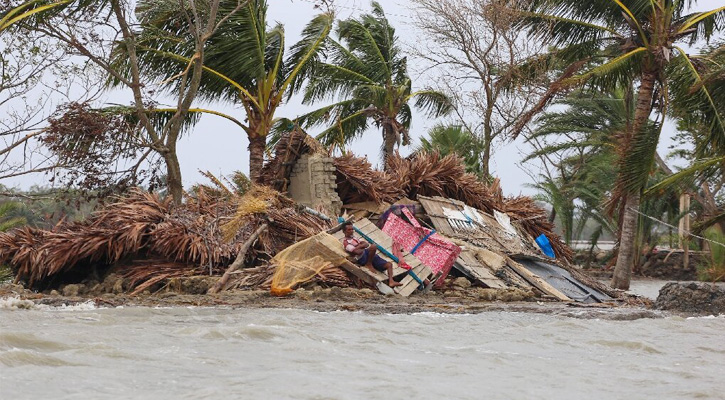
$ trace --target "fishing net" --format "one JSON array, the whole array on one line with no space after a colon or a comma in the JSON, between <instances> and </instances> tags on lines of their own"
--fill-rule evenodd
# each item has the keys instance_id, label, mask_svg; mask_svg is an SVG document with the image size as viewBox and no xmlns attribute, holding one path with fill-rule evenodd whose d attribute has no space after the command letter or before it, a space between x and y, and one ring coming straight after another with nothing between
<instances>
[{"instance_id":1,"label":"fishing net","mask_svg":"<svg viewBox=\"0 0 725 400\"><path fill-rule=\"evenodd\" d=\"M297 285L309 281L326 268L339 266L345 261L346 253L343 248L341 242L329 234L323 232L295 244L281 251L272 259L271 263L276 266L271 285L271 294L278 296L283 296L292 292Z\"/></svg>"}]
</instances>

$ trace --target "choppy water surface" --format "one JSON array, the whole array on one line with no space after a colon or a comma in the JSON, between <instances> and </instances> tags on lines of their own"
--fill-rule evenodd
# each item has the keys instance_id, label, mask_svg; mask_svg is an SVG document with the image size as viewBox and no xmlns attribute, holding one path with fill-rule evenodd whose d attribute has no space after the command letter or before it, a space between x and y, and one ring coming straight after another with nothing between
<instances>
[{"instance_id":1,"label":"choppy water surface","mask_svg":"<svg viewBox=\"0 0 725 400\"><path fill-rule=\"evenodd\" d=\"M346 312L320 313L310 311L244 309L240 310L188 308L48 309L17 310L0 307L0 399L112 399L284 398L317 399L355 398L564 399L722 399L725 395L725 317L640 319L632 321L586 320L539 314L492 312L473 315L444 315L428 313L409 315L376 315Z\"/></svg>"}]
</instances>

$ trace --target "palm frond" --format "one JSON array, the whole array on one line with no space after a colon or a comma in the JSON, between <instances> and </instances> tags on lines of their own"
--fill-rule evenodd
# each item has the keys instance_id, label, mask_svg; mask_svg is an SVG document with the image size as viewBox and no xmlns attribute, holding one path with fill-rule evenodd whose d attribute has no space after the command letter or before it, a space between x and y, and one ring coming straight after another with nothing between
<instances>
[{"instance_id":1,"label":"palm frond","mask_svg":"<svg viewBox=\"0 0 725 400\"><path fill-rule=\"evenodd\" d=\"M303 82L313 76L315 67L321 63L321 50L323 50L329 34L332 28L333 19L333 15L325 13L319 15L309 22L302 32L302 39L295 44L291 50L291 54L285 62L285 65L291 70L285 72L285 76L279 80L283 82L279 92L283 93L286 91L288 98L301 89ZM287 91L285 89L289 85L291 90Z\"/></svg>"},{"instance_id":2,"label":"palm frond","mask_svg":"<svg viewBox=\"0 0 725 400\"><path fill-rule=\"evenodd\" d=\"M627 53L612 59L604 64L596 66L590 69L583 74L577 75L563 81L563 85L579 86L588 83L606 92L629 85L634 78L638 76L643 62L642 58L647 50L645 47L640 47Z\"/></svg>"},{"instance_id":3,"label":"palm frond","mask_svg":"<svg viewBox=\"0 0 725 400\"><path fill-rule=\"evenodd\" d=\"M710 89L712 88L719 92L725 93L725 79L717 80L708 85L704 82L702 77L690 59L683 50L679 49L680 54L672 60L668 69L670 80L670 92L673 98L673 103L679 113L687 115L688 119L695 120L706 126L709 137L696 151L700 154L704 155L708 149L701 146L709 146L720 149L725 148L725 106L714 99Z\"/></svg>"},{"instance_id":4,"label":"palm frond","mask_svg":"<svg viewBox=\"0 0 725 400\"><path fill-rule=\"evenodd\" d=\"M422 91L417 91L407 96L406 103L408 99L415 99L415 106L425 112L431 118L439 117L448 114L452 109L452 102L448 96L440 92L432 90L420 90Z\"/></svg>"},{"instance_id":5,"label":"palm frond","mask_svg":"<svg viewBox=\"0 0 725 400\"><path fill-rule=\"evenodd\" d=\"M698 160L693 164L667 177L644 191L644 196L655 196L660 194L675 187L687 186L693 183L700 176L713 167L717 167L725 169L725 156Z\"/></svg>"}]
</instances>

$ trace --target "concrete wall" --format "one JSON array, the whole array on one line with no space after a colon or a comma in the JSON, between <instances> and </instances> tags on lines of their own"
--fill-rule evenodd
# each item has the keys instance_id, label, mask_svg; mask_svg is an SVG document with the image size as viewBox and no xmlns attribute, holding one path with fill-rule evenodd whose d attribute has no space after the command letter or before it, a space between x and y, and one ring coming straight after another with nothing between
<instances>
[{"instance_id":1,"label":"concrete wall","mask_svg":"<svg viewBox=\"0 0 725 400\"><path fill-rule=\"evenodd\" d=\"M336 180L335 169L332 158L319 155L315 155L303 154L293 168L290 177L290 182L288 186L288 193L291 198L299 203L315 209L320 205L326 210L328 214L334 216L339 215L342 205L342 203L336 191Z\"/></svg>"}]
</instances>

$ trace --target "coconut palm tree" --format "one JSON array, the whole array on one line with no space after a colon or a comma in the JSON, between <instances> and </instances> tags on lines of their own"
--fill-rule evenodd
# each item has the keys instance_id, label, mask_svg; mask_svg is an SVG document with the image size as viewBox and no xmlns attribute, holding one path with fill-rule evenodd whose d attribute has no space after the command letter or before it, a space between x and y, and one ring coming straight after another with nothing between
<instances>
[{"instance_id":1,"label":"coconut palm tree","mask_svg":"<svg viewBox=\"0 0 725 400\"><path fill-rule=\"evenodd\" d=\"M279 24L269 27L266 20L268 3L264 0L248 0L241 11L230 16L209 39L209 47L205 55L203 75L199 91L200 97L212 101L224 100L238 105L243 109L246 119L241 125L249 140L250 166L250 179L257 183L263 163L265 144L271 128L275 122L275 113L280 104L297 90L308 75L312 64L332 28L333 15L326 13L320 14L310 21L302 32L302 38L290 48L289 54L285 54L286 48L284 27ZM167 40L156 32L149 30L150 39L145 46L146 51L140 56L145 73L166 82L166 88L178 90L179 80L175 79L194 57L192 43ZM159 0L170 10L165 14L158 10L155 28L161 31L173 30L186 24L186 19L176 18L173 12L178 3L174 0ZM230 9L237 6L238 0L223 0L222 5Z\"/></svg>"},{"instance_id":2,"label":"coconut palm tree","mask_svg":"<svg viewBox=\"0 0 725 400\"><path fill-rule=\"evenodd\" d=\"M14 7L9 8L0 13L0 32L9 29L12 25L34 17L41 17L56 9L64 8L73 0L60 0L56 1L36 0L32 0L21 3Z\"/></svg>"},{"instance_id":3,"label":"coconut palm tree","mask_svg":"<svg viewBox=\"0 0 725 400\"><path fill-rule=\"evenodd\" d=\"M460 125L444 125L440 124L433 127L429 132L427 138L421 138L421 144L417 151L424 151L429 152L438 151L443 157L451 154L455 154L462 158L467 172L475 174L482 179L486 177L483 171L481 159L483 151L483 143L471 132Z\"/></svg>"},{"instance_id":4,"label":"coconut palm tree","mask_svg":"<svg viewBox=\"0 0 725 400\"><path fill-rule=\"evenodd\" d=\"M432 117L444 115L450 110L450 100L443 94L433 90L412 91L412 81L407 72L407 59L400 51L395 30L389 23L380 4L373 1L371 14L363 14L358 19L352 18L339 22L336 32L340 41L330 40L328 44L328 62L316 65L314 74L306 88L303 102L307 104L337 98L336 102L298 118L298 122L305 127L320 125L329 126L317 137L328 146L341 146L362 135L368 128L369 121L382 131L383 140L382 151L384 159L393 153L396 144L408 145L411 139L409 132L412 118L411 103Z\"/></svg>"},{"instance_id":5,"label":"coconut palm tree","mask_svg":"<svg viewBox=\"0 0 725 400\"><path fill-rule=\"evenodd\" d=\"M543 196L553 207L552 213L557 215L562 225L564 237L567 241L579 236L578 232L589 219L593 219L601 225L605 231L611 232L617 228L611 219L602 212L602 203L611 190L616 172L615 158L616 152L612 144L626 129L633 116L633 108L626 99L625 92L620 90L610 95L605 94L576 92L557 102L557 110L547 112L537 119L537 127L527 138L527 142L532 143L536 150L524 158L523 162L539 157L551 167L550 176L544 176L543 181L533 187L539 189ZM577 225L575 215L581 216Z\"/></svg>"},{"instance_id":6,"label":"coconut palm tree","mask_svg":"<svg viewBox=\"0 0 725 400\"><path fill-rule=\"evenodd\" d=\"M668 95L672 75L681 75L677 81L692 88L690 107L697 105L699 113L710 122L709 141L713 146L725 146L725 121L715 106L711 94L702 83L702 78L692 57L677 44L684 42L694 43L702 39L707 40L724 27L725 6L703 12L690 12L690 7L697 1L665 0L530 0L523 11L521 25L528 30L534 38L544 40L558 48L550 55L570 65L541 102L551 100L558 90L579 86L608 90L638 82L637 99L633 121L619 142L620 152L618 174L613 195L623 217L620 221L620 248L612 283L613 288L628 289L634 257L634 247L641 194L655 161L659 132L653 133L645 127L655 105L662 114L667 113Z\"/></svg>"}]
</instances>

